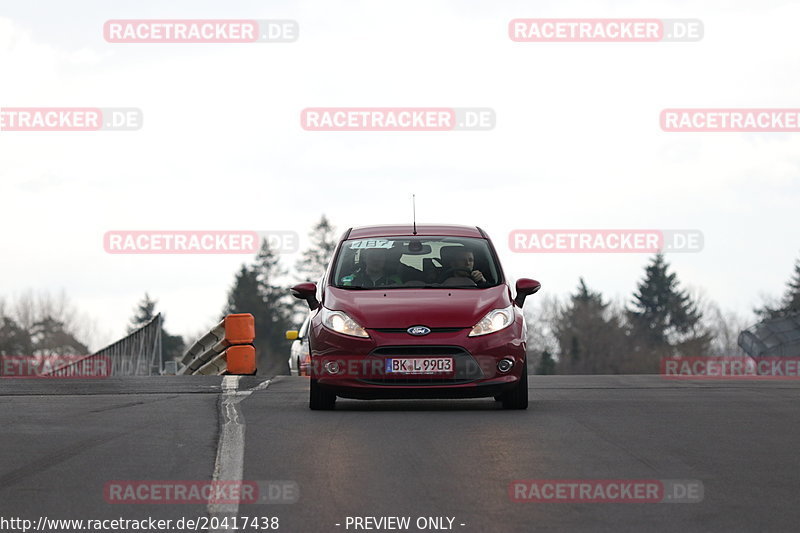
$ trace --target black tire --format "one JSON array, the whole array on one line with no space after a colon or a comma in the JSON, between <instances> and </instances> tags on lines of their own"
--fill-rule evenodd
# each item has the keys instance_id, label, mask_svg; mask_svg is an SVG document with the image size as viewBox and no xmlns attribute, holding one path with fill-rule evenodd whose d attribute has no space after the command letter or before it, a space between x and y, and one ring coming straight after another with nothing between
<instances>
[{"instance_id":1,"label":"black tire","mask_svg":"<svg viewBox=\"0 0 800 533\"><path fill-rule=\"evenodd\" d=\"M514 409L523 410L528 408L528 391L527 368L525 364L521 378L516 387L512 390L507 392L500 396L500 400L502 403L503 409Z\"/></svg>"},{"instance_id":2,"label":"black tire","mask_svg":"<svg viewBox=\"0 0 800 533\"><path fill-rule=\"evenodd\" d=\"M316 379L312 378L310 382L309 409L314 410L333 410L335 407L336 395L328 391L326 391L319 386Z\"/></svg>"}]
</instances>

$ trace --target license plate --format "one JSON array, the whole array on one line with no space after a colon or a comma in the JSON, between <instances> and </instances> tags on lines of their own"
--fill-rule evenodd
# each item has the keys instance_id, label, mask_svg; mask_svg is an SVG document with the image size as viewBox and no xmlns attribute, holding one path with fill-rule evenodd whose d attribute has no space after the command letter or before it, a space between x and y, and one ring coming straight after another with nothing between
<instances>
[{"instance_id":1,"label":"license plate","mask_svg":"<svg viewBox=\"0 0 800 533\"><path fill-rule=\"evenodd\" d=\"M386 372L390 374L449 374L453 373L453 358L434 357L436 358L390 358L386 360Z\"/></svg>"}]
</instances>

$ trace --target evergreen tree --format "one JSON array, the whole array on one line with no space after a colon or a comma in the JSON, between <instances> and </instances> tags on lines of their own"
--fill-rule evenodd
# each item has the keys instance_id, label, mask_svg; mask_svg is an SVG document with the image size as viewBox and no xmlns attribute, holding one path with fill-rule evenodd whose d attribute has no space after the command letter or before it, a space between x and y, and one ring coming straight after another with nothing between
<instances>
[{"instance_id":1,"label":"evergreen tree","mask_svg":"<svg viewBox=\"0 0 800 533\"><path fill-rule=\"evenodd\" d=\"M33 346L29 334L15 322L12 318L5 316L0 316L0 356L29 356L33 354Z\"/></svg>"},{"instance_id":2,"label":"evergreen tree","mask_svg":"<svg viewBox=\"0 0 800 533\"><path fill-rule=\"evenodd\" d=\"M540 359L535 370L535 374L540 375L552 375L556 374L556 363L552 356L548 350L544 350L541 355Z\"/></svg>"},{"instance_id":3,"label":"evergreen tree","mask_svg":"<svg viewBox=\"0 0 800 533\"><path fill-rule=\"evenodd\" d=\"M554 325L554 332L559 345L559 373L592 374L620 373L620 363L626 341L625 332L617 317L610 312L608 303L604 301L602 295L589 289L583 278L580 278L576 293L572 295L566 306L557 314Z\"/></svg>"},{"instance_id":4,"label":"evergreen tree","mask_svg":"<svg viewBox=\"0 0 800 533\"><path fill-rule=\"evenodd\" d=\"M76 339L70 332L66 331L64 323L49 316L47 316L33 324L30 333L30 337L33 349L33 354L41 356L89 355L88 347Z\"/></svg>"},{"instance_id":5,"label":"evergreen tree","mask_svg":"<svg viewBox=\"0 0 800 533\"><path fill-rule=\"evenodd\" d=\"M297 262L296 267L297 271L305 281L316 281L323 275L334 252L338 240L335 234L335 229L330 223L327 217L323 214L318 223L314 226L309 234L310 245L302 254L301 259Z\"/></svg>"},{"instance_id":6,"label":"evergreen tree","mask_svg":"<svg viewBox=\"0 0 800 533\"><path fill-rule=\"evenodd\" d=\"M632 334L636 341L646 350L651 349L674 348L685 355L700 356L707 354L711 337L701 329L702 314L698 309L696 304L685 291L680 290L676 274L669 272L669 265L664 259L663 254L658 253L645 268L645 277L639 283L633 300L627 314L632 328Z\"/></svg>"},{"instance_id":7,"label":"evergreen tree","mask_svg":"<svg viewBox=\"0 0 800 533\"><path fill-rule=\"evenodd\" d=\"M294 302L290 300L291 296L287 288L277 284L277 280L285 276L286 272L281 266L278 257L265 239L252 265L243 265L238 273L229 294L228 301L224 314L237 313L251 313L254 317L256 336L254 343L256 349L258 373L266 375L289 374L288 357L290 348L285 338L285 331L291 328Z\"/></svg>"},{"instance_id":8,"label":"evergreen tree","mask_svg":"<svg viewBox=\"0 0 800 533\"><path fill-rule=\"evenodd\" d=\"M800 259L798 259L795 264L793 276L788 283L787 290L784 297L783 304L784 310L787 314L792 313L800 312Z\"/></svg>"},{"instance_id":9,"label":"evergreen tree","mask_svg":"<svg viewBox=\"0 0 800 533\"><path fill-rule=\"evenodd\" d=\"M228 301L223 313L223 317L228 314L243 313L250 313L257 317L260 308L263 304L260 296L257 275L253 269L243 264L235 277L234 283L228 294Z\"/></svg>"},{"instance_id":10,"label":"evergreen tree","mask_svg":"<svg viewBox=\"0 0 800 533\"><path fill-rule=\"evenodd\" d=\"M261 299L263 303L261 324L256 323L256 331L265 347L261 359L265 362L264 371L270 375L283 374L289 374L288 358L290 347L285 338L285 332L292 327L292 316L296 305L301 302L293 298L285 286L278 285L277 280L287 275L286 270L281 267L278 256L272 251L268 243L264 241L256 257L254 267L257 277Z\"/></svg>"},{"instance_id":11,"label":"evergreen tree","mask_svg":"<svg viewBox=\"0 0 800 533\"><path fill-rule=\"evenodd\" d=\"M169 334L163 327L163 323L165 320L165 316L162 316L162 345L163 359L164 361L179 360L183 355L187 347L182 336Z\"/></svg>"},{"instance_id":12,"label":"evergreen tree","mask_svg":"<svg viewBox=\"0 0 800 533\"><path fill-rule=\"evenodd\" d=\"M158 302L150 297L146 292L143 299L137 304L134 315L130 320L127 330L129 334L145 325L153 319L156 315L155 309ZM177 360L181 358L186 348L183 336L170 334L164 327L166 317L162 315L162 355L163 361L168 361Z\"/></svg>"},{"instance_id":13,"label":"evergreen tree","mask_svg":"<svg viewBox=\"0 0 800 533\"><path fill-rule=\"evenodd\" d=\"M155 315L155 309L157 301L150 298L148 293L145 293L144 298L139 303L135 309L135 315L130 319L127 331L129 334L145 325L153 319Z\"/></svg>"},{"instance_id":14,"label":"evergreen tree","mask_svg":"<svg viewBox=\"0 0 800 533\"><path fill-rule=\"evenodd\" d=\"M761 319L770 319L783 317L791 314L800 312L800 259L798 259L795 264L792 278L788 281L786 290L780 304L774 307L767 304L754 310Z\"/></svg>"}]
</instances>

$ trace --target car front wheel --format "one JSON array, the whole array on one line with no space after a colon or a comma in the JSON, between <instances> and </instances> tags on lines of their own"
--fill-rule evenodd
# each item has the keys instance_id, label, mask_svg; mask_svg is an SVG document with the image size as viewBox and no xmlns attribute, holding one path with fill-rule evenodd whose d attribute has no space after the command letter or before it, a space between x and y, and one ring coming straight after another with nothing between
<instances>
[{"instance_id":1,"label":"car front wheel","mask_svg":"<svg viewBox=\"0 0 800 533\"><path fill-rule=\"evenodd\" d=\"M310 381L310 389L309 406L311 410L333 410L335 407L336 395L321 388L316 379L312 378Z\"/></svg>"},{"instance_id":2,"label":"car front wheel","mask_svg":"<svg viewBox=\"0 0 800 533\"><path fill-rule=\"evenodd\" d=\"M495 398L501 402L504 409L527 409L528 405L528 392L527 365L523 369L522 375L518 383L515 388Z\"/></svg>"}]
</instances>

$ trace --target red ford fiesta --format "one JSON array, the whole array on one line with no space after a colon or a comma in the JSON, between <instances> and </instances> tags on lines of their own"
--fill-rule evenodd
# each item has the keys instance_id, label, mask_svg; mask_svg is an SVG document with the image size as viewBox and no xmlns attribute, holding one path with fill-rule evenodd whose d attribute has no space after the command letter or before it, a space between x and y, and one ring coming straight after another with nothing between
<instances>
[{"instance_id":1,"label":"red ford fiesta","mask_svg":"<svg viewBox=\"0 0 800 533\"><path fill-rule=\"evenodd\" d=\"M312 313L308 335L311 356L310 409L333 409L337 397L363 399L493 397L508 409L526 409L528 403L525 324L521 307L526 297L538 291L541 285L533 279L519 279L513 289L505 277L489 237L478 227L446 225L400 225L351 228L342 236L327 271L318 284L304 282L292 288L293 295L307 301Z\"/></svg>"}]
</instances>

